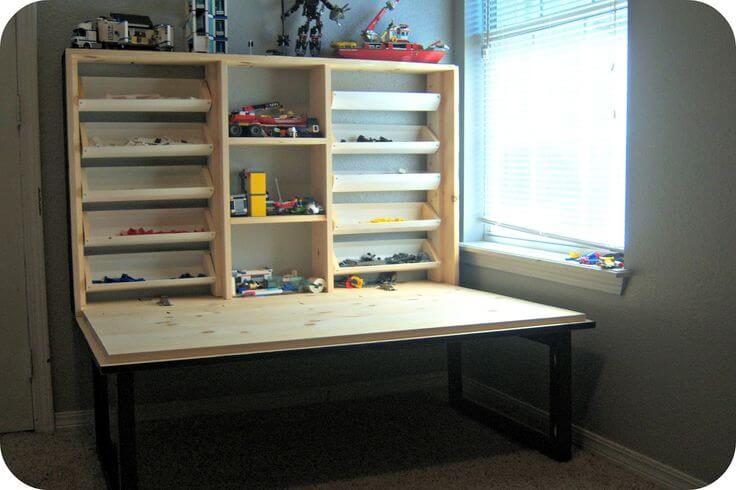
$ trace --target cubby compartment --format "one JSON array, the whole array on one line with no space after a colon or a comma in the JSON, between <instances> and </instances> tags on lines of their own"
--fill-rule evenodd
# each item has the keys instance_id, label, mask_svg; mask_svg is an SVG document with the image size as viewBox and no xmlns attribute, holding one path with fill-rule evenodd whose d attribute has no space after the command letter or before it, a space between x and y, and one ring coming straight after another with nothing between
<instances>
[{"instance_id":1,"label":"cubby compartment","mask_svg":"<svg viewBox=\"0 0 736 490\"><path fill-rule=\"evenodd\" d=\"M379 111L437 111L441 100L441 95L437 93L405 92L348 91L332 91L332 110Z\"/></svg>"},{"instance_id":2,"label":"cubby compartment","mask_svg":"<svg viewBox=\"0 0 736 490\"><path fill-rule=\"evenodd\" d=\"M438 215L429 204L414 202L399 202L395 203L365 204L367 203L333 204L334 218L333 235L366 234L400 232L433 231L440 226L441 221Z\"/></svg>"},{"instance_id":3,"label":"cubby compartment","mask_svg":"<svg viewBox=\"0 0 736 490\"><path fill-rule=\"evenodd\" d=\"M403 125L374 125L352 124L334 124L332 150L334 154L432 154L438 151L440 142L431 130L425 126ZM366 138L380 139L382 137L392 141L384 142L358 142L357 138L362 135Z\"/></svg>"},{"instance_id":4,"label":"cubby compartment","mask_svg":"<svg viewBox=\"0 0 736 490\"><path fill-rule=\"evenodd\" d=\"M148 289L198 286L212 284L215 280L214 269L209 251L176 251L166 252L97 255L87 256L86 287L88 293L108 291L142 290ZM93 282L98 280L102 281L105 277L114 278L120 278L123 274L136 279L145 279L141 281L100 283ZM186 274L192 277L181 278Z\"/></svg>"},{"instance_id":5,"label":"cubby compartment","mask_svg":"<svg viewBox=\"0 0 736 490\"><path fill-rule=\"evenodd\" d=\"M417 191L436 190L440 183L440 173L395 173L391 174L381 173L335 173L333 181L333 192L337 193L356 192L408 191Z\"/></svg>"},{"instance_id":6,"label":"cubby compartment","mask_svg":"<svg viewBox=\"0 0 736 490\"><path fill-rule=\"evenodd\" d=\"M441 265L436 252L428 240L424 239L401 239L403 240L360 241L334 242L335 262L335 275L362 274L388 272L403 272L433 269ZM389 257L395 254L403 253L408 254L416 254L423 251L428 257L430 261L411 263L372 265L363 265L344 267L338 265L345 259L359 260L362 255L369 253L382 258Z\"/></svg>"},{"instance_id":7,"label":"cubby compartment","mask_svg":"<svg viewBox=\"0 0 736 490\"><path fill-rule=\"evenodd\" d=\"M80 77L79 98L79 112L208 112L211 106L211 95L205 80L197 79L117 77Z\"/></svg>"},{"instance_id":8,"label":"cubby compartment","mask_svg":"<svg viewBox=\"0 0 736 490\"><path fill-rule=\"evenodd\" d=\"M106 203L136 201L183 200L208 199L213 195L214 189L208 168L203 166L125 166L123 167L91 167L82 169L82 202L87 203Z\"/></svg>"},{"instance_id":9,"label":"cubby compartment","mask_svg":"<svg viewBox=\"0 0 736 490\"><path fill-rule=\"evenodd\" d=\"M84 213L84 242L86 247L107 247L210 242L215 238L214 224L209 210L204 208L185 208L183 209L155 209L108 211L89 211Z\"/></svg>"},{"instance_id":10,"label":"cubby compartment","mask_svg":"<svg viewBox=\"0 0 736 490\"><path fill-rule=\"evenodd\" d=\"M120 158L153 157L208 156L212 153L213 147L204 125L200 123L81 123L80 127L82 150L82 158Z\"/></svg>"}]
</instances>

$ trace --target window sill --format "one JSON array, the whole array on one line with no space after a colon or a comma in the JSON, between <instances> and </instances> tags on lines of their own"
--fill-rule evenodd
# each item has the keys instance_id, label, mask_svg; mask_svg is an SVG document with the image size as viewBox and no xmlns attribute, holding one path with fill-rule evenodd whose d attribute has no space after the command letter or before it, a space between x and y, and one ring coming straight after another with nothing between
<instances>
[{"instance_id":1,"label":"window sill","mask_svg":"<svg viewBox=\"0 0 736 490\"><path fill-rule=\"evenodd\" d=\"M623 294L626 282L632 273L626 269L606 270L594 266L583 265L565 260L565 255L558 253L482 241L476 242L461 243L461 263L468 265L497 270L559 283L567 285L619 295Z\"/></svg>"}]
</instances>

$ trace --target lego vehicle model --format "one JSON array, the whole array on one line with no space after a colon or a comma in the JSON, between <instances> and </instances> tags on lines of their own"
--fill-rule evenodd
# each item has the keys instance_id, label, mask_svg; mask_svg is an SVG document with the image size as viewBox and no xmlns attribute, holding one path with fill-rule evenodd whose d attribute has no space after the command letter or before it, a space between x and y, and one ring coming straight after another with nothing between
<instances>
[{"instance_id":1,"label":"lego vehicle model","mask_svg":"<svg viewBox=\"0 0 736 490\"><path fill-rule=\"evenodd\" d=\"M173 27L168 24L154 25L148 16L111 13L109 17L99 17L95 20L87 21L78 24L74 27L71 40L71 46L75 48L136 49L141 49L165 51L173 51Z\"/></svg>"},{"instance_id":2,"label":"lego vehicle model","mask_svg":"<svg viewBox=\"0 0 736 490\"><path fill-rule=\"evenodd\" d=\"M285 111L279 102L272 102L268 103L245 106L239 111L232 112L229 121L229 136L234 137L316 137L320 137L320 128L316 118L309 118L304 115L296 115Z\"/></svg>"},{"instance_id":3,"label":"lego vehicle model","mask_svg":"<svg viewBox=\"0 0 736 490\"><path fill-rule=\"evenodd\" d=\"M342 40L333 42L332 47L336 49L336 54L343 58L414 62L437 63L442 59L449 48L440 41L435 42L426 47L408 40L410 30L408 24L397 24L391 22L383 33L379 34L375 31L377 25L387 12L394 9L400 0L394 1L387 1L362 32L364 43L360 47L356 41L348 41Z\"/></svg>"},{"instance_id":4,"label":"lego vehicle model","mask_svg":"<svg viewBox=\"0 0 736 490\"><path fill-rule=\"evenodd\" d=\"M302 215L315 215L324 213L324 208L316 202L315 198L309 197L302 198L298 197L288 201L273 201L272 204L273 209L272 214L279 215L291 214Z\"/></svg>"}]
</instances>

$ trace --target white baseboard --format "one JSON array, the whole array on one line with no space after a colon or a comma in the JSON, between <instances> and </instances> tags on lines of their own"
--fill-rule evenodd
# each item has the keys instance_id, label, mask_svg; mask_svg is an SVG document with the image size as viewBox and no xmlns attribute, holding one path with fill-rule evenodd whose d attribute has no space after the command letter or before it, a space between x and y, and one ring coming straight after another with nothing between
<instances>
[{"instance_id":1,"label":"white baseboard","mask_svg":"<svg viewBox=\"0 0 736 490\"><path fill-rule=\"evenodd\" d=\"M618 464L633 472L667 487L679 489L689 489L705 487L707 483L683 472L623 446L579 426L573 424L573 443ZM513 397L501 391L467 377L463 381L465 394L470 398L483 404L494 408L528 425L538 428L546 427L549 415L547 411L542 410L526 402Z\"/></svg>"},{"instance_id":2,"label":"white baseboard","mask_svg":"<svg viewBox=\"0 0 736 490\"><path fill-rule=\"evenodd\" d=\"M271 409L333 401L367 398L397 393L439 388L444 386L446 378L444 372L362 382L347 383L323 387L304 388L271 392L250 393L246 395L146 404L140 404L136 407L139 420L159 420L180 417L234 413L262 409ZM93 410L56 412L55 423L57 429L91 426L94 422Z\"/></svg>"},{"instance_id":3,"label":"white baseboard","mask_svg":"<svg viewBox=\"0 0 736 490\"><path fill-rule=\"evenodd\" d=\"M446 386L445 372L374 381L342 384L319 388L309 388L272 392L252 393L245 396L227 397L138 405L138 417L142 420L156 420L179 417L232 413L261 409L270 409L332 401L366 398L396 393L442 388ZM578 445L631 471L665 486L680 489L700 488L706 486L705 482L573 424L573 442ZM468 377L463 380L465 393L468 397L498 410L530 426L540 428L546 427L548 412ZM92 410L59 412L55 414L56 429L92 426L94 418Z\"/></svg>"}]
</instances>

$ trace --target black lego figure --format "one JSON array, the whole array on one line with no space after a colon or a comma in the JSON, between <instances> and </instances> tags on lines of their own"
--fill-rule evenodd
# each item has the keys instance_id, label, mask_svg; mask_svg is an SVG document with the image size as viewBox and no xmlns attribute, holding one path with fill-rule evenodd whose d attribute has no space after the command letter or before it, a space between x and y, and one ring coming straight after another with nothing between
<instances>
[{"instance_id":1,"label":"black lego figure","mask_svg":"<svg viewBox=\"0 0 736 490\"><path fill-rule=\"evenodd\" d=\"M322 25L321 14L325 7L330 10L330 20L335 21L339 26L339 21L345 17L345 13L350 10L347 3L341 7L336 6L327 0L295 0L294 5L288 10L282 13L282 20L295 12L301 7L303 7L302 15L306 18L306 22L298 28L295 46L295 54L298 56L305 56L308 47L311 56L319 56L321 49ZM311 21L316 21L314 26L310 27Z\"/></svg>"}]
</instances>

